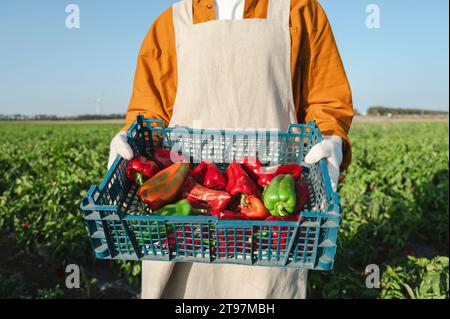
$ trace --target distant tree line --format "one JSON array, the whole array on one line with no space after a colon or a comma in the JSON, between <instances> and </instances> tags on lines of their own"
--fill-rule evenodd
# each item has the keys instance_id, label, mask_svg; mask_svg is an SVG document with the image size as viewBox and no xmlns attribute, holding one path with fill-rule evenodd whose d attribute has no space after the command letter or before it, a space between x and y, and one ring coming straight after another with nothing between
<instances>
[{"instance_id":1,"label":"distant tree line","mask_svg":"<svg viewBox=\"0 0 450 319\"><path fill-rule=\"evenodd\" d=\"M20 114L8 115L0 114L0 121L28 121L32 120L35 121L64 121L71 120L75 121L80 120L78 121L89 120L101 120L120 119L124 119L126 114L110 114L100 115L88 114L73 116L61 116L41 114L35 115L24 115Z\"/></svg>"},{"instance_id":2,"label":"distant tree line","mask_svg":"<svg viewBox=\"0 0 450 319\"><path fill-rule=\"evenodd\" d=\"M98 120L110 120L117 119L121 120L125 118L125 114L106 114L102 115L90 114L86 114L74 116L61 116L44 114L32 115L15 114L9 115L0 114L0 121L31 121L29 120L38 121L65 121L69 120L73 121ZM406 115L432 115L436 116L441 115L449 115L449 111L439 111L419 109L413 109L395 108L380 106L373 106L368 109L367 115L371 116ZM362 115L355 107L354 111L355 115Z\"/></svg>"},{"instance_id":3,"label":"distant tree line","mask_svg":"<svg viewBox=\"0 0 450 319\"><path fill-rule=\"evenodd\" d=\"M386 107L380 106L369 107L367 114L373 116L402 115L447 115L450 113L447 111L439 111L420 109L395 108Z\"/></svg>"}]
</instances>

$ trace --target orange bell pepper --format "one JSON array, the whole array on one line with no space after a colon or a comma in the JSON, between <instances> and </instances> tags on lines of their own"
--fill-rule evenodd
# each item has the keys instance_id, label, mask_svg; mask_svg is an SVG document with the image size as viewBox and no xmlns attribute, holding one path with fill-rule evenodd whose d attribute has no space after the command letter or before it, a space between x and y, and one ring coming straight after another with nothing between
<instances>
[{"instance_id":1,"label":"orange bell pepper","mask_svg":"<svg viewBox=\"0 0 450 319\"><path fill-rule=\"evenodd\" d=\"M188 163L178 162L163 170L151 178L140 187L137 194L145 204L149 205L152 210L156 210L161 208L167 204L172 203L177 198L188 175L190 168L190 164Z\"/></svg>"},{"instance_id":2,"label":"orange bell pepper","mask_svg":"<svg viewBox=\"0 0 450 319\"><path fill-rule=\"evenodd\" d=\"M258 197L254 195L250 195L250 196L243 194L245 195L242 195L240 210L241 214L245 216L250 219L262 220L266 218L270 215L264 204Z\"/></svg>"}]
</instances>

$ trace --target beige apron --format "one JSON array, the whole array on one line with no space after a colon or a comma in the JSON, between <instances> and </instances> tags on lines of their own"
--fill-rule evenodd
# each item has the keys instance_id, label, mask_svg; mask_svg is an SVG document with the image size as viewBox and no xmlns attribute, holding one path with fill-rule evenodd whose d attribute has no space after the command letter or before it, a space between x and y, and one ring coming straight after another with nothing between
<instances>
[{"instance_id":1,"label":"beige apron","mask_svg":"<svg viewBox=\"0 0 450 319\"><path fill-rule=\"evenodd\" d=\"M289 29L290 9L290 0L270 0L267 19L254 19L213 21L197 24L193 24L192 0L185 0L173 5L173 16L176 35L178 70L178 90L170 126L181 126L222 129L267 129L286 130L289 124L297 122L293 99L291 69L291 41ZM305 298L307 271L302 270L231 265L217 265L194 263L175 263L146 261L142 265L142 298L193 298L197 299L218 298Z\"/></svg>"}]
</instances>

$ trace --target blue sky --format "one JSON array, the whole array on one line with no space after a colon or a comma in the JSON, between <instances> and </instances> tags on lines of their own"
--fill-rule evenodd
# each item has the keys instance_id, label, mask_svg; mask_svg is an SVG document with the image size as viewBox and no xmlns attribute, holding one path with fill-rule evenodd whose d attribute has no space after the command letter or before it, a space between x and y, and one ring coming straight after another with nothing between
<instances>
[{"instance_id":1,"label":"blue sky","mask_svg":"<svg viewBox=\"0 0 450 319\"><path fill-rule=\"evenodd\" d=\"M125 113L130 96L137 57L141 42L155 18L175 0L140 0L118 1L96 0L0 0L0 113L76 115L95 112L94 98L103 96L103 113ZM373 105L379 105L449 110L449 101L448 0L320 0L329 18L335 34L353 91L355 107L362 111ZM81 29L67 29L65 25L66 14L65 9L70 2L79 5L81 13ZM366 6L373 3L379 6L381 18L379 29L367 29L365 22L367 15Z\"/></svg>"}]
</instances>

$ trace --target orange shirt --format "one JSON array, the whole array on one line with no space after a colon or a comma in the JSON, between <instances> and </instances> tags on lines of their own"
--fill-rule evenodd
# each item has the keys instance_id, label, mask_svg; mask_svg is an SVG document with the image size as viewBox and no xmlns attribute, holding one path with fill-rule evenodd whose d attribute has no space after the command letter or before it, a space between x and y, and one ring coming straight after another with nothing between
<instances>
[{"instance_id":1,"label":"orange shirt","mask_svg":"<svg viewBox=\"0 0 450 319\"><path fill-rule=\"evenodd\" d=\"M344 140L344 157L341 169L346 169L351 161L351 148L348 134L353 116L353 108L351 91L332 31L325 13L317 0L291 0L291 10L290 27L292 43L291 55L292 79L295 105L300 123L315 120L323 135L338 135ZM139 55L133 91L126 118L126 129L130 126L138 115L163 120L167 125L170 121L178 85L176 42L173 21L172 6L157 18L144 40ZM216 19L214 0L193 0L194 23L201 23ZM244 18L267 18L268 0L245 0Z\"/></svg>"}]
</instances>

